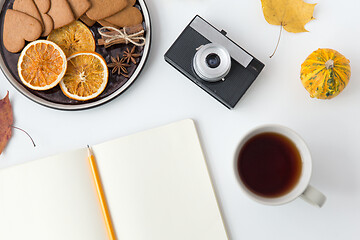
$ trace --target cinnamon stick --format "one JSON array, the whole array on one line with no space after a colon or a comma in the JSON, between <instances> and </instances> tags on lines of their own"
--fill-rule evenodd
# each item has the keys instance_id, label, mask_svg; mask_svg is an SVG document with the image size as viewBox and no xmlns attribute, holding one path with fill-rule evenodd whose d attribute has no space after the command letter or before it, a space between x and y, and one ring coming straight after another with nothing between
<instances>
[{"instance_id":1,"label":"cinnamon stick","mask_svg":"<svg viewBox=\"0 0 360 240\"><path fill-rule=\"evenodd\" d=\"M114 40L109 43L105 43L105 40L103 39L98 39L98 45L104 45L105 47L106 48L117 44L121 44L126 43L126 40L124 39L120 39ZM140 41L138 40L132 40L137 43Z\"/></svg>"},{"instance_id":2,"label":"cinnamon stick","mask_svg":"<svg viewBox=\"0 0 360 240\"><path fill-rule=\"evenodd\" d=\"M125 27L123 28L125 31L127 35L129 35L137 33L145 29L143 27L142 23L137 25L131 26L129 27ZM126 43L126 40L124 39L118 39L114 40L109 43L105 43L106 38L101 38L99 39L98 40L98 45L104 45L106 48L116 44L119 44ZM106 32L106 34L111 35L115 35L119 34L115 31L108 31L110 32ZM134 40L134 42L139 42L139 40ZM138 35L141 36L143 36L143 34Z\"/></svg>"}]
</instances>

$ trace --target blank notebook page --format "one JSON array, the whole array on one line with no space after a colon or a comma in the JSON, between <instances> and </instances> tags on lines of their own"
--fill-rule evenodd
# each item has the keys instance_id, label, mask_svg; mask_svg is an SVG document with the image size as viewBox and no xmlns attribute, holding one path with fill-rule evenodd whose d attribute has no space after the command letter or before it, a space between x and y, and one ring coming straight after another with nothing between
<instances>
[{"instance_id":1,"label":"blank notebook page","mask_svg":"<svg viewBox=\"0 0 360 240\"><path fill-rule=\"evenodd\" d=\"M124 240L228 240L211 182L194 123L189 119L94 146L93 149L98 165L103 185L118 239Z\"/></svg>"},{"instance_id":2,"label":"blank notebook page","mask_svg":"<svg viewBox=\"0 0 360 240\"><path fill-rule=\"evenodd\" d=\"M82 149L8 168L0 170L0 240L78 240L82 239L91 240L107 240L104 221L102 215L99 205L87 158L87 149Z\"/></svg>"}]
</instances>

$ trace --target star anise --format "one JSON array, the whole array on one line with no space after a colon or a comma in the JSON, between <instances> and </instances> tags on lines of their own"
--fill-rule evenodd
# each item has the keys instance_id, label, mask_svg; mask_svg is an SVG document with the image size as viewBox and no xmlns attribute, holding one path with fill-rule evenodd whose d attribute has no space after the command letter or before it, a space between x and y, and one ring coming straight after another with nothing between
<instances>
[{"instance_id":1,"label":"star anise","mask_svg":"<svg viewBox=\"0 0 360 240\"><path fill-rule=\"evenodd\" d=\"M125 58L121 58L121 60L118 54L116 58L111 56L111 60L112 62L108 64L109 69L110 68L113 68L112 72L113 74L117 72L118 75L123 75L124 77L128 77L127 73L128 75L127 67L131 66L129 64L125 63Z\"/></svg>"},{"instance_id":2,"label":"star anise","mask_svg":"<svg viewBox=\"0 0 360 240\"><path fill-rule=\"evenodd\" d=\"M134 64L138 64L137 63L135 58L137 58L141 56L141 54L139 53L135 53L136 46L133 46L133 47L130 52L129 48L127 48L124 52L123 57L129 65L130 61Z\"/></svg>"}]
</instances>

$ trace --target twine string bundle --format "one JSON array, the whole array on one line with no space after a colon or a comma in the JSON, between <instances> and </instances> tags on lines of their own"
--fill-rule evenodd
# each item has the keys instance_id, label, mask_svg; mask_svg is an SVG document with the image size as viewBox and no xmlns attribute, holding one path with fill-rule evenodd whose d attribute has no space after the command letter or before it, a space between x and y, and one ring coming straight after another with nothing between
<instances>
[{"instance_id":1,"label":"twine string bundle","mask_svg":"<svg viewBox=\"0 0 360 240\"><path fill-rule=\"evenodd\" d=\"M137 46L144 46L146 40L143 36L144 32L144 30L131 34L127 34L125 29L119 29L112 27L107 26L98 29L99 33L102 37L104 39L105 45L111 45L112 42L119 40L124 40L126 44L131 43ZM111 32L113 34L108 34Z\"/></svg>"}]
</instances>

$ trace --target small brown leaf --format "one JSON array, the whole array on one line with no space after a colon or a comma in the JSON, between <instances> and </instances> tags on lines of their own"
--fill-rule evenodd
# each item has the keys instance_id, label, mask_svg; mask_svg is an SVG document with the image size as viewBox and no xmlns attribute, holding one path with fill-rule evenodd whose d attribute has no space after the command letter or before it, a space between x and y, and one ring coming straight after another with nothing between
<instances>
[{"instance_id":1,"label":"small brown leaf","mask_svg":"<svg viewBox=\"0 0 360 240\"><path fill-rule=\"evenodd\" d=\"M7 92L7 94L4 99L0 100L0 155L7 144L7 143L11 137L12 131L13 117L13 113L11 105L9 99L9 92Z\"/></svg>"}]
</instances>

